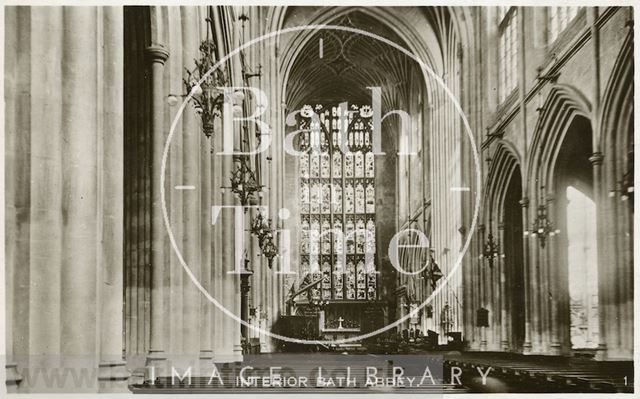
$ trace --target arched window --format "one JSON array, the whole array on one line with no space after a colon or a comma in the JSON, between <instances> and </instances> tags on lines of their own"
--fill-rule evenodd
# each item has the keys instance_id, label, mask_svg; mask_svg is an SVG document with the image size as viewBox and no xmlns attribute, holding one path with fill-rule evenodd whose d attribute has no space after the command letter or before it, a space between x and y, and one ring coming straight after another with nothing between
<instances>
[{"instance_id":1,"label":"arched window","mask_svg":"<svg viewBox=\"0 0 640 399\"><path fill-rule=\"evenodd\" d=\"M566 190L567 208L566 215L567 219L568 261L570 308L571 340L572 348L596 348L599 341L598 294L597 246L595 214L596 208L594 201L585 194L571 185Z\"/></svg>"},{"instance_id":2,"label":"arched window","mask_svg":"<svg viewBox=\"0 0 640 399\"><path fill-rule=\"evenodd\" d=\"M516 88L518 79L517 62L518 51L517 32L517 7L500 6L498 9L498 56L499 61L498 78L499 103L502 103L513 91Z\"/></svg>"},{"instance_id":3,"label":"arched window","mask_svg":"<svg viewBox=\"0 0 640 399\"><path fill-rule=\"evenodd\" d=\"M549 44L556 40L559 35L577 15L579 7L573 6L562 6L558 7L549 7L548 13Z\"/></svg>"},{"instance_id":4,"label":"arched window","mask_svg":"<svg viewBox=\"0 0 640 399\"><path fill-rule=\"evenodd\" d=\"M371 146L373 141L370 106L359 106L351 105L348 109L343 106L305 105L301 111L298 120L300 130L305 132L299 134L300 151L306 152L300 158L300 180L301 240L301 271L306 274L312 273L313 281L323 280L311 293L312 300L377 300L377 285L375 261L375 164ZM337 232L343 232L343 240ZM321 266L314 270L316 264Z\"/></svg>"}]
</instances>

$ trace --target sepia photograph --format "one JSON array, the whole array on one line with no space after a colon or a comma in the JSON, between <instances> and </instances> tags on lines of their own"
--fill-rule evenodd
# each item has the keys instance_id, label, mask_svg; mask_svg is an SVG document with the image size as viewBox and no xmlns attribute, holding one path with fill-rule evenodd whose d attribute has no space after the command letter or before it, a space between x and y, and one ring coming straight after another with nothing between
<instances>
[{"instance_id":1,"label":"sepia photograph","mask_svg":"<svg viewBox=\"0 0 640 399\"><path fill-rule=\"evenodd\" d=\"M25 2L2 5L3 61L3 272L4 390L8 395L58 393L97 397L110 394L327 395L380 394L390 395L579 394L635 394L634 209L635 87L634 4L623 0L597 3L558 1L536 5L511 2L418 3L304 2L295 5L273 0L261 2L126 4L111 2Z\"/></svg>"}]
</instances>

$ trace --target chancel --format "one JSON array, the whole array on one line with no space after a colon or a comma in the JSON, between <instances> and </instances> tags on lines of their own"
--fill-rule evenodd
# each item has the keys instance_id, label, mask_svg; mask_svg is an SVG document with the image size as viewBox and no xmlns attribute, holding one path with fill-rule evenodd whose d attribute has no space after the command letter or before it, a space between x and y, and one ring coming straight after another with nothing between
<instances>
[{"instance_id":1,"label":"chancel","mask_svg":"<svg viewBox=\"0 0 640 399\"><path fill-rule=\"evenodd\" d=\"M612 6L246 6L239 5L70 7L8 6L4 7L6 385L9 392L260 393L299 392L378 392L382 388L399 393L528 392L634 392L634 95L633 8ZM70 371L68 380L47 378Z\"/></svg>"}]
</instances>

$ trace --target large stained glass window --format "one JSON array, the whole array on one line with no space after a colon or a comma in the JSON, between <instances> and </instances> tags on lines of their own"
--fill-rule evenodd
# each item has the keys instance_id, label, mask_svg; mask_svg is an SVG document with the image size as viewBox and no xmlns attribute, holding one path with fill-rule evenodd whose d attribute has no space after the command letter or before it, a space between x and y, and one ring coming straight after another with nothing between
<instances>
[{"instance_id":1,"label":"large stained glass window","mask_svg":"<svg viewBox=\"0 0 640 399\"><path fill-rule=\"evenodd\" d=\"M375 260L376 237L375 226L375 164L372 149L373 138L372 133L371 106L342 106L304 105L299 115L299 150L304 153L300 158L300 173L301 251L301 268L304 278L310 275L312 281L322 281L311 290L311 300L370 301L377 299L377 274Z\"/></svg>"}]
</instances>

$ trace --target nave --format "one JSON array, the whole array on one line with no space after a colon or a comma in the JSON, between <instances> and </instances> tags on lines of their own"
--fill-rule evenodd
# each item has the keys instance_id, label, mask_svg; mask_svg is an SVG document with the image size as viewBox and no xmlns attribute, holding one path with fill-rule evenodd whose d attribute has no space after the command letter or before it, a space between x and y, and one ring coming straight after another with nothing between
<instances>
[{"instance_id":1,"label":"nave","mask_svg":"<svg viewBox=\"0 0 640 399\"><path fill-rule=\"evenodd\" d=\"M216 393L229 388L250 393L318 389L314 386L242 386L236 378L241 367L280 367L317 384L318 366L341 375L351 364L357 384L366 384L368 366L378 369L382 386L324 387L326 393L383 389L411 392L628 392L633 390L634 57L631 7L419 7L224 6L26 7L5 8L5 207L7 388L16 392ZM63 379L55 385L37 373L88 370L86 380ZM406 379L429 380L428 384L398 388L399 371ZM477 368L493 370L484 380ZM424 364L434 364L426 378ZM227 381L225 388L208 382Z\"/></svg>"}]
</instances>

